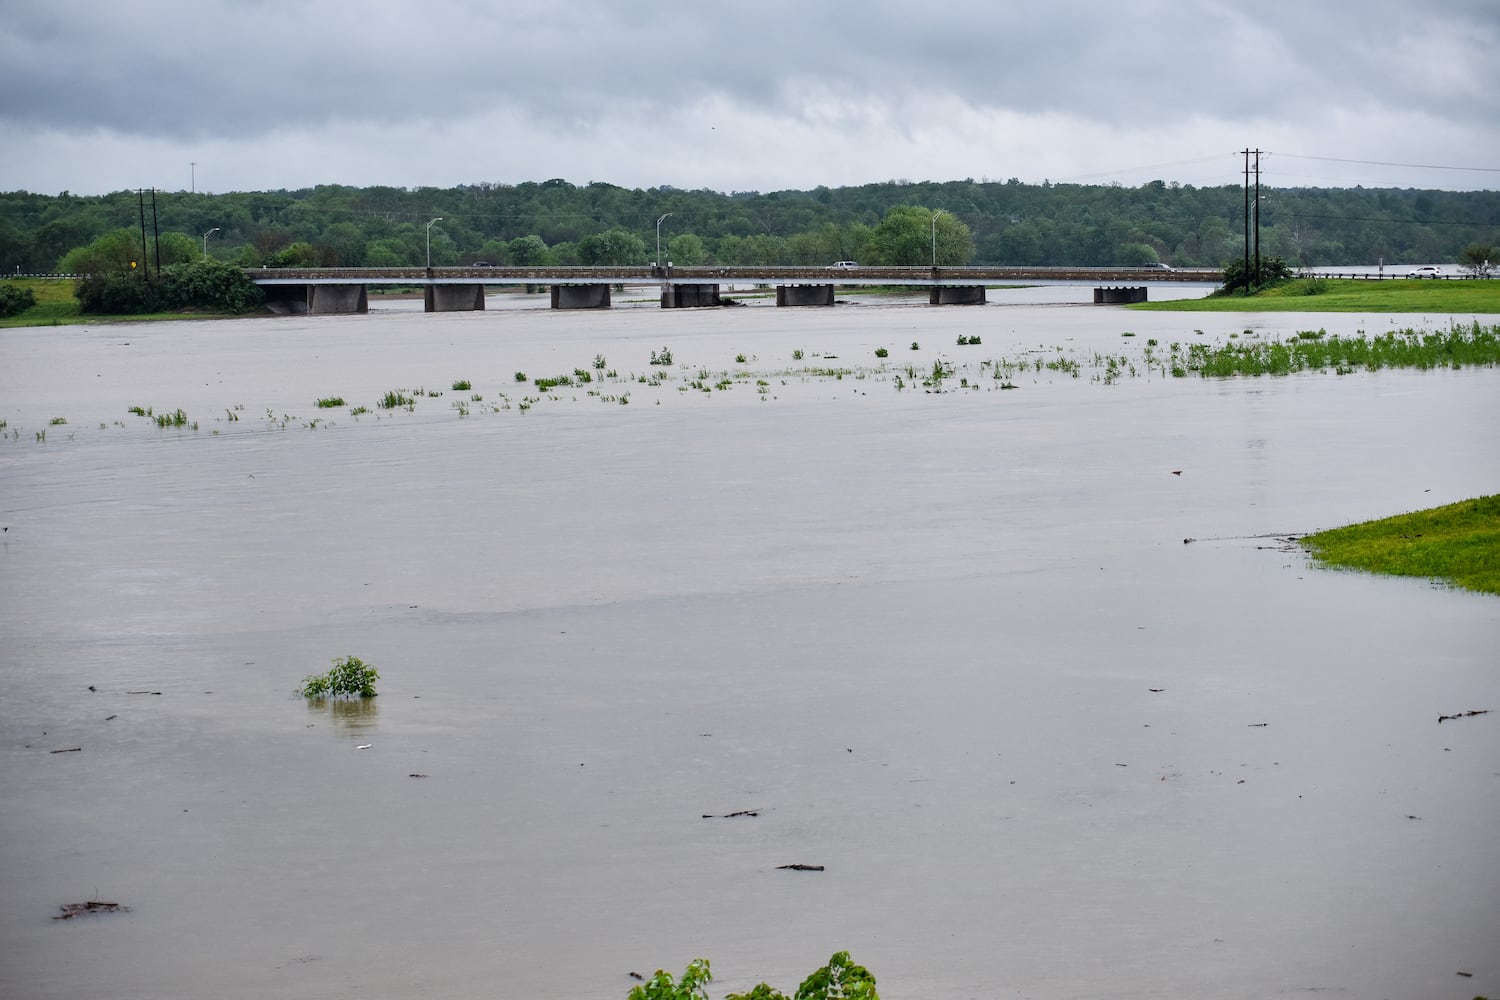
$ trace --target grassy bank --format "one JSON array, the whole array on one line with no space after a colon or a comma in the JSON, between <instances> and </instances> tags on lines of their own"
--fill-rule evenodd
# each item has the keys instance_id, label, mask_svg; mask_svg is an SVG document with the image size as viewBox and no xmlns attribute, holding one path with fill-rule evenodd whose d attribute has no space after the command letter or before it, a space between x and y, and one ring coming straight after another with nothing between
<instances>
[{"instance_id":1,"label":"grassy bank","mask_svg":"<svg viewBox=\"0 0 1500 1000\"><path fill-rule=\"evenodd\" d=\"M1376 281L1345 279L1301 279L1249 296L1230 296L1143 303L1129 307L1147 311L1212 312L1354 312L1459 315L1500 313L1500 280L1432 280L1404 279Z\"/></svg>"},{"instance_id":2,"label":"grassy bank","mask_svg":"<svg viewBox=\"0 0 1500 1000\"><path fill-rule=\"evenodd\" d=\"M16 283L31 289L36 301L33 307L16 316L0 319L0 329L11 328L178 320L227 319L268 314L263 312L239 314L196 312L173 312L127 315L82 313L74 293L74 281L70 279L13 278L4 280Z\"/></svg>"},{"instance_id":3,"label":"grassy bank","mask_svg":"<svg viewBox=\"0 0 1500 1000\"><path fill-rule=\"evenodd\" d=\"M1469 590L1500 595L1500 495L1492 495L1436 508L1348 526L1310 535L1301 540L1314 559L1326 565L1392 575L1423 577L1441 580Z\"/></svg>"},{"instance_id":4,"label":"grassy bank","mask_svg":"<svg viewBox=\"0 0 1500 1000\"><path fill-rule=\"evenodd\" d=\"M16 316L0 318L0 328L57 325L82 322L73 289L74 284L72 280L28 278L5 279L7 283L30 289L35 299L35 305Z\"/></svg>"}]
</instances>

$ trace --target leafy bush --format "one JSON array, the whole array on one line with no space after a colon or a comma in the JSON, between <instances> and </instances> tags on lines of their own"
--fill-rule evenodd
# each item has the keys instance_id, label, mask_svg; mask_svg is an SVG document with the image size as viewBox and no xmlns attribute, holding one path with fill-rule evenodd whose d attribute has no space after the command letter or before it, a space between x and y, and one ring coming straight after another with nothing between
<instances>
[{"instance_id":1,"label":"leafy bush","mask_svg":"<svg viewBox=\"0 0 1500 1000\"><path fill-rule=\"evenodd\" d=\"M817 970L804 980L791 1000L879 1000L875 977L865 968L854 963L846 950L833 955L825 966ZM648 981L630 990L627 1000L708 1000L707 984L712 979L708 959L699 958L690 963L679 980L674 982L672 975L659 969ZM762 982L746 993L728 995L725 1000L789 1000L781 991Z\"/></svg>"},{"instance_id":2,"label":"leafy bush","mask_svg":"<svg viewBox=\"0 0 1500 1000\"><path fill-rule=\"evenodd\" d=\"M221 261L211 259L173 265L162 269L159 282L167 309L200 309L212 312L239 314L259 308L264 302L264 292L238 267Z\"/></svg>"},{"instance_id":3,"label":"leafy bush","mask_svg":"<svg viewBox=\"0 0 1500 1000\"><path fill-rule=\"evenodd\" d=\"M351 697L370 698L376 696L375 682L379 677L378 671L354 655L334 659L332 669L321 675L309 675L297 693L308 699L321 699L331 697Z\"/></svg>"},{"instance_id":4,"label":"leafy bush","mask_svg":"<svg viewBox=\"0 0 1500 1000\"><path fill-rule=\"evenodd\" d=\"M237 266L214 260L174 264L163 268L154 280L143 270L95 272L78 279L74 286L81 312L96 314L138 314L191 309L219 313L242 313L261 307L265 294Z\"/></svg>"},{"instance_id":5,"label":"leafy bush","mask_svg":"<svg viewBox=\"0 0 1500 1000\"><path fill-rule=\"evenodd\" d=\"M1281 256L1261 256L1259 275L1255 274L1256 261L1251 260L1248 272L1243 258L1237 258L1224 265L1222 287L1212 294L1219 295L1242 292L1249 286L1249 290L1254 291L1275 286L1293 278L1293 270Z\"/></svg>"},{"instance_id":6,"label":"leafy bush","mask_svg":"<svg viewBox=\"0 0 1500 1000\"><path fill-rule=\"evenodd\" d=\"M0 283L0 318L15 316L31 308L35 303L35 296L31 289L11 282Z\"/></svg>"}]
</instances>

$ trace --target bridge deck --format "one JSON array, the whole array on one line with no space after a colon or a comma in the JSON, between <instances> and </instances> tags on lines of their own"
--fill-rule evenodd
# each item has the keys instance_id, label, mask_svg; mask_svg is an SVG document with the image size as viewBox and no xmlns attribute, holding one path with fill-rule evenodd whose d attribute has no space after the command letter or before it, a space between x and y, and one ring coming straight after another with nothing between
<instances>
[{"instance_id":1,"label":"bridge deck","mask_svg":"<svg viewBox=\"0 0 1500 1000\"><path fill-rule=\"evenodd\" d=\"M441 284L556 285L641 283L802 285L813 284L859 285L964 286L1022 282L1092 282L1098 284L1126 284L1163 281L1216 283L1222 280L1222 271L1210 269L1027 267L881 267L835 268L787 266L750 267L655 267L644 265L617 267L554 267L268 268L246 269L246 274L259 285L351 284L437 285Z\"/></svg>"}]
</instances>

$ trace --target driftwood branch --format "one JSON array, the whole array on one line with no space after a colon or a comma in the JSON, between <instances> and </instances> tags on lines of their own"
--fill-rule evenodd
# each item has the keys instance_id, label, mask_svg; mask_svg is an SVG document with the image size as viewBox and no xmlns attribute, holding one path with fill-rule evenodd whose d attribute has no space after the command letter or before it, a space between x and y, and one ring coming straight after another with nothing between
<instances>
[{"instance_id":1,"label":"driftwood branch","mask_svg":"<svg viewBox=\"0 0 1500 1000\"><path fill-rule=\"evenodd\" d=\"M54 916L54 920L65 920L74 918L80 915L95 914L111 912L129 912L130 908L115 902L99 901L95 900L82 903L63 904L60 908L62 912Z\"/></svg>"},{"instance_id":2,"label":"driftwood branch","mask_svg":"<svg viewBox=\"0 0 1500 1000\"><path fill-rule=\"evenodd\" d=\"M1439 723L1449 720L1488 714L1490 710L1471 710L1464 712L1460 712L1450 715L1440 715L1438 719Z\"/></svg>"}]
</instances>

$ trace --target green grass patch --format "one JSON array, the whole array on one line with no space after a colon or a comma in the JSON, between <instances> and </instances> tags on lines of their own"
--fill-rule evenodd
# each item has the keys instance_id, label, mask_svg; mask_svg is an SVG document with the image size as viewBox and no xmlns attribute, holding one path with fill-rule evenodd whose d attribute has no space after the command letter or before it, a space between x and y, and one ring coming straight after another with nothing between
<instances>
[{"instance_id":1,"label":"green grass patch","mask_svg":"<svg viewBox=\"0 0 1500 1000\"><path fill-rule=\"evenodd\" d=\"M0 328L55 325L84 322L85 318L80 316L78 303L73 292L74 284L73 280L27 278L5 280L31 291L35 304L17 315L0 319Z\"/></svg>"},{"instance_id":2,"label":"green grass patch","mask_svg":"<svg viewBox=\"0 0 1500 1000\"><path fill-rule=\"evenodd\" d=\"M1446 369L1500 364L1500 325L1483 326L1475 320L1469 324L1454 323L1445 331L1405 329L1373 337L1359 336L1351 337L1327 336L1324 330L1298 334L1290 341L1240 341L1214 346L1201 343L1173 343L1162 367L1178 378L1195 372L1204 377L1283 375L1310 370L1348 374L1358 370L1376 371L1385 368Z\"/></svg>"},{"instance_id":3,"label":"green grass patch","mask_svg":"<svg viewBox=\"0 0 1500 1000\"><path fill-rule=\"evenodd\" d=\"M347 404L341 396L330 396L316 400L317 407L327 409L341 407Z\"/></svg>"},{"instance_id":4,"label":"green grass patch","mask_svg":"<svg viewBox=\"0 0 1500 1000\"><path fill-rule=\"evenodd\" d=\"M1250 296L1233 296L1140 303L1127 308L1150 311L1199 312L1345 312L1467 314L1500 313L1500 280L1446 280L1438 281L1411 279L1380 280L1320 279L1295 280Z\"/></svg>"},{"instance_id":5,"label":"green grass patch","mask_svg":"<svg viewBox=\"0 0 1500 1000\"><path fill-rule=\"evenodd\" d=\"M1500 596L1500 495L1492 495L1426 510L1338 528L1303 537L1301 544L1321 564L1390 575L1421 577L1445 581L1458 587Z\"/></svg>"}]
</instances>

